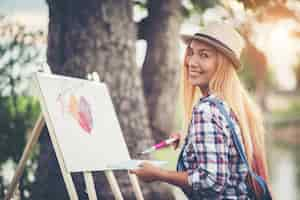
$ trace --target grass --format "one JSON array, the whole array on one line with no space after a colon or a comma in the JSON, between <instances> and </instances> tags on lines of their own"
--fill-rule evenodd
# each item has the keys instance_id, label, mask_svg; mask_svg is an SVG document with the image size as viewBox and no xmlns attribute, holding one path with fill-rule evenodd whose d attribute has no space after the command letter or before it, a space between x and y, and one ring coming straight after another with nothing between
<instances>
[{"instance_id":1,"label":"grass","mask_svg":"<svg viewBox=\"0 0 300 200\"><path fill-rule=\"evenodd\" d=\"M283 127L287 126L291 124L295 124L300 122L300 101L293 101L288 105L287 109L282 110L278 110L274 109L271 113L270 115L271 117L271 122L272 126L277 127Z\"/></svg>"},{"instance_id":2,"label":"grass","mask_svg":"<svg viewBox=\"0 0 300 200\"><path fill-rule=\"evenodd\" d=\"M176 170L176 166L178 157L180 150L181 149L175 150L172 148L174 147L168 147L157 151L152 154L153 159L158 160L167 161L168 163L162 168L166 169L171 170Z\"/></svg>"}]
</instances>

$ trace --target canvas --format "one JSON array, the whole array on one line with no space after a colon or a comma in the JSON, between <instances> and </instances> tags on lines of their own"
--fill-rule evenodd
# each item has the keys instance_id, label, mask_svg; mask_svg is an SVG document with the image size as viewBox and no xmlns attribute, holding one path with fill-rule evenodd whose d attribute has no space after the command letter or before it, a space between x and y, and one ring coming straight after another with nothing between
<instances>
[{"instance_id":1,"label":"canvas","mask_svg":"<svg viewBox=\"0 0 300 200\"><path fill-rule=\"evenodd\" d=\"M69 172L106 170L111 169L129 169L136 168L141 161L131 160L129 154L115 110L106 84L98 82L81 79L43 73L35 73L34 78L42 110L46 120L46 123L49 129L51 138L56 140L63 157L63 159ZM165 162L153 161L157 166Z\"/></svg>"}]
</instances>

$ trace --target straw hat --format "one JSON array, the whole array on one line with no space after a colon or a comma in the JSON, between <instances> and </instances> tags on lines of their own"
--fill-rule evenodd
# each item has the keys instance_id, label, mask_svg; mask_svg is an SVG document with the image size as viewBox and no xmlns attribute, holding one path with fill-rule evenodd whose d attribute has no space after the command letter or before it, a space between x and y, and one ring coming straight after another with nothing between
<instances>
[{"instance_id":1,"label":"straw hat","mask_svg":"<svg viewBox=\"0 0 300 200\"><path fill-rule=\"evenodd\" d=\"M215 22L214 22L207 25L199 32L193 35L184 35L186 34L181 35L181 39L183 40L185 44L189 45L190 44L192 40L199 40L213 46L222 53L229 58L234 65L237 70L241 69L240 57L243 49L244 47L244 41L242 37L231 25L225 23Z\"/></svg>"}]
</instances>

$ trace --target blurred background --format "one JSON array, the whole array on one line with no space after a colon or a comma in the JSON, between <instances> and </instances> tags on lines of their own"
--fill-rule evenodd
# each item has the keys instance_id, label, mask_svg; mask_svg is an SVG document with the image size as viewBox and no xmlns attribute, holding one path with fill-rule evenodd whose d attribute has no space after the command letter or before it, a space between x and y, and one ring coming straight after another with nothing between
<instances>
[{"instance_id":1,"label":"blurred background","mask_svg":"<svg viewBox=\"0 0 300 200\"><path fill-rule=\"evenodd\" d=\"M157 142L168 137L170 133L182 130L182 110L179 83L184 47L179 38L179 33L195 33L200 26L212 21L222 21L233 24L245 38L246 46L242 59L244 69L239 74L243 82L263 110L266 128L267 153L272 189L276 199L300 200L300 56L300 0L166 0L162 1L148 0L129 0L109 1L91 0L87 1L77 0L0 0L0 7L0 200L4 197L5 192L13 176L29 136L40 112L39 104L35 96L31 80L32 73L40 69L43 63L48 63L53 73L83 78L96 71L102 80L108 84L128 148L133 158L138 158L137 153ZM43 132L28 161L14 198L24 200L69 199L62 179L55 155L47 133L47 127ZM145 199L185 199L180 190L166 184L142 184ZM94 172L94 177L98 194L100 199L113 199L102 172ZM178 152L168 148L155 153L150 157L169 161L167 169L175 169ZM125 199L134 199L130 184L125 172L116 172ZM80 199L87 199L81 173L74 173L73 177Z\"/></svg>"}]
</instances>

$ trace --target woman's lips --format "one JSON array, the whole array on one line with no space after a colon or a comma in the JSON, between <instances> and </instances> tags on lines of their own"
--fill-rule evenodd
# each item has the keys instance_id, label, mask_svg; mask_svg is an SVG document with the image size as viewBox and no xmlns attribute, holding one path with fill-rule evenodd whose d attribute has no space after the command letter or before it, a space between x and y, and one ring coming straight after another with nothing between
<instances>
[{"instance_id":1,"label":"woman's lips","mask_svg":"<svg viewBox=\"0 0 300 200\"><path fill-rule=\"evenodd\" d=\"M202 74L203 74L203 72L199 72L191 71L189 73L190 76L198 76Z\"/></svg>"}]
</instances>

